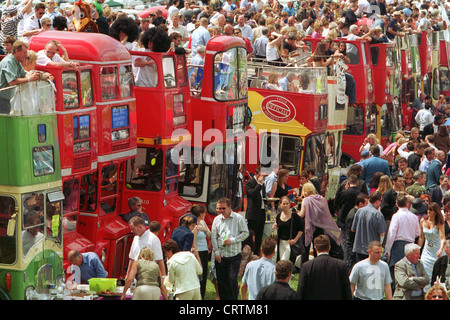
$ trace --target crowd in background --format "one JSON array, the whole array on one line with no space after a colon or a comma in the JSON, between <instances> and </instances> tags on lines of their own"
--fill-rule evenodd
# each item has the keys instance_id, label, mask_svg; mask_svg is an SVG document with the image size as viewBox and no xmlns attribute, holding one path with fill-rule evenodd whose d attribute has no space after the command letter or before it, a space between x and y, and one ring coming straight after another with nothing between
<instances>
[{"instance_id":1,"label":"crowd in background","mask_svg":"<svg viewBox=\"0 0 450 320\"><path fill-rule=\"evenodd\" d=\"M132 246L126 288L130 286L134 278L138 279L136 299L158 299L171 291L178 299L204 299L207 278L211 278L217 289L217 298L233 301L239 297L238 275L242 276L241 299L425 299L447 298L446 291L450 286L447 256L450 251L450 194L448 187L447 153L450 149L448 126L445 122L450 110L447 97L442 96L435 106L420 93L413 106L416 125L410 133L398 132L394 143L382 149L375 135L369 135L360 148L361 160L349 168L347 180L343 181L335 198L334 212L330 212L312 170L299 173L301 187L295 193L295 206L291 208L283 168L266 177L255 171L252 189L247 184L247 196L252 205L247 206L246 219L231 210L229 199L222 199L216 204L217 215L210 229L204 222L205 208L194 206L192 212L173 233L172 239L162 244L158 240L157 231L138 207L131 209L127 221L136 236ZM218 35L238 36L246 41L248 56L282 63L307 49L302 41L306 36L334 40L340 38L387 42L404 33L446 29L448 2L442 4L432 1L386 1L382 0L316 1L288 1L284 5L276 0L256 0L228 1L212 0L211 2L169 1L167 18L158 10L148 18L139 18L120 11L114 12L100 0L91 4L93 18L100 32L110 35L120 41L131 51L139 47L152 51L158 46L159 36L174 42L194 59L203 53L209 39ZM32 6L30 0L25 0L20 6L11 6L8 0L2 9L0 45L6 54L17 38L26 42L32 35L48 29L75 31L72 9L56 9L54 0ZM277 239L263 239L261 225L266 219L263 195L275 198ZM289 283L296 270L300 277L297 291L290 288ZM369 283L375 274L378 286Z\"/></svg>"}]
</instances>

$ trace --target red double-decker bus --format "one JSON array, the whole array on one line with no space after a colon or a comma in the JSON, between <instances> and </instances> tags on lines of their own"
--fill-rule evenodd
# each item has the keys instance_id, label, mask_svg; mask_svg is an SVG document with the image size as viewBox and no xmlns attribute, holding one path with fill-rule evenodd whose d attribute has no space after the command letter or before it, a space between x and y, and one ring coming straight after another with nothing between
<instances>
[{"instance_id":1,"label":"red double-decker bus","mask_svg":"<svg viewBox=\"0 0 450 320\"><path fill-rule=\"evenodd\" d=\"M188 122L188 130L191 134L191 144L180 151L180 167L179 194L189 201L204 204L208 212L206 222L211 225L216 213L216 202L222 197L228 197L231 201L233 210L241 210L243 202L243 182L245 166L246 132L248 121L247 54L245 43L242 39L236 37L218 36L210 39L206 46L206 54L202 65L188 64L188 73L191 90L191 118Z\"/></svg>"},{"instance_id":2,"label":"red double-decker bus","mask_svg":"<svg viewBox=\"0 0 450 320\"><path fill-rule=\"evenodd\" d=\"M81 252L94 251L99 255L110 277L119 278L125 274L128 260L128 253L133 237L127 224L119 215L123 199L121 193L125 178L126 161L136 156L136 112L131 57L127 50L111 37L101 34L52 31L46 31L32 37L30 41L30 49L38 51L43 49L48 41L55 40L61 43L66 49L71 60L81 64L78 71L62 70L55 72L55 84L63 90L58 91L57 105L58 119L61 124L60 137L63 162L65 163L63 178L66 211L63 217L70 227L66 228L64 234L64 259L72 248Z\"/></svg>"},{"instance_id":3,"label":"red double-decker bus","mask_svg":"<svg viewBox=\"0 0 450 320\"><path fill-rule=\"evenodd\" d=\"M396 42L392 43L378 43L369 45L371 58L374 82L374 98L373 102L377 107L377 109L380 114L379 133L381 145L385 146L389 144L391 136L401 129L402 122L401 119L401 107L400 103L402 96L402 75L401 52L399 44L400 39L396 37Z\"/></svg>"},{"instance_id":4,"label":"red double-decker bus","mask_svg":"<svg viewBox=\"0 0 450 320\"><path fill-rule=\"evenodd\" d=\"M178 154L183 144L190 144L190 134L188 130L188 121L192 116L190 106L190 89L187 76L186 56L172 53L139 52L131 51L132 56L137 59L143 59L153 62L153 67L149 70L150 76L154 81L146 86L135 86L137 121L137 141L138 145L136 158L128 159L125 179L126 183L122 191L124 199L136 196L142 199L145 210L151 220L160 222L161 226L160 238L163 242L170 237L174 228L178 227L180 218L189 212L192 204L178 195L178 187L179 171ZM126 212L128 208L126 201L122 201L122 212Z\"/></svg>"}]
</instances>

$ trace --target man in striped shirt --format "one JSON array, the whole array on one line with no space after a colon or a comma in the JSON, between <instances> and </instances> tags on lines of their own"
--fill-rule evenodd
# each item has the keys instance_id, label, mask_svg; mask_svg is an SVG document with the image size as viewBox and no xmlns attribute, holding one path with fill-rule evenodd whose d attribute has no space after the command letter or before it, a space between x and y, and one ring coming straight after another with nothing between
<instances>
[{"instance_id":1,"label":"man in striped shirt","mask_svg":"<svg viewBox=\"0 0 450 320\"><path fill-rule=\"evenodd\" d=\"M249 235L247 224L243 216L231 210L231 201L227 198L222 198L218 200L216 207L217 217L214 219L211 231L211 239L213 250L212 254L214 255L219 295L221 300L237 300L239 292L238 283L238 276L242 255L241 256L242 243Z\"/></svg>"}]
</instances>

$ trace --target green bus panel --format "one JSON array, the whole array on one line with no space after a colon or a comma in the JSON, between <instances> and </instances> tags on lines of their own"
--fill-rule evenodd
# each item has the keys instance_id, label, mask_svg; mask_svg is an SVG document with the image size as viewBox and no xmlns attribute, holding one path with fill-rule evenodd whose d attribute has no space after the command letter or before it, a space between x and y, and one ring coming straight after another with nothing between
<instances>
[{"instance_id":1,"label":"green bus panel","mask_svg":"<svg viewBox=\"0 0 450 320\"><path fill-rule=\"evenodd\" d=\"M60 256L55 252L51 250L44 250L34 257L25 270L19 268L18 270L16 265L10 269L5 264L0 267L0 291L0 300L12 299L13 300L25 300L25 289L30 286L37 290L37 275L40 268L45 265L48 264L52 265L53 283L58 276L63 277L63 262ZM8 272L11 276L11 287L9 292L6 291L6 275ZM4 296L7 295L7 298Z\"/></svg>"},{"instance_id":2,"label":"green bus panel","mask_svg":"<svg viewBox=\"0 0 450 320\"><path fill-rule=\"evenodd\" d=\"M56 115L53 114L49 115L44 115L17 117L0 116L0 185L17 186L27 186L56 181L61 179L60 155L58 141Z\"/></svg>"}]
</instances>

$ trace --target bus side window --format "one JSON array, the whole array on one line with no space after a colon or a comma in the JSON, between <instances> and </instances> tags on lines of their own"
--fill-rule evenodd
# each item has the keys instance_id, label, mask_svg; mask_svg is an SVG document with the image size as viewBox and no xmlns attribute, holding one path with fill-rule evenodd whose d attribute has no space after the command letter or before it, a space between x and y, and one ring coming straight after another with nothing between
<instances>
[{"instance_id":1,"label":"bus side window","mask_svg":"<svg viewBox=\"0 0 450 320\"><path fill-rule=\"evenodd\" d=\"M7 227L10 219L14 219L13 216L15 209L16 204L15 199L9 196L0 196L0 264L13 264L16 260L17 249L16 245L17 229L17 225L13 236L7 236Z\"/></svg>"},{"instance_id":2,"label":"bus side window","mask_svg":"<svg viewBox=\"0 0 450 320\"><path fill-rule=\"evenodd\" d=\"M44 195L41 193L37 194L35 193L23 195L23 205L22 210L23 224L22 241L23 251L23 255L26 256L29 250L35 245L40 242L44 240Z\"/></svg>"}]
</instances>

